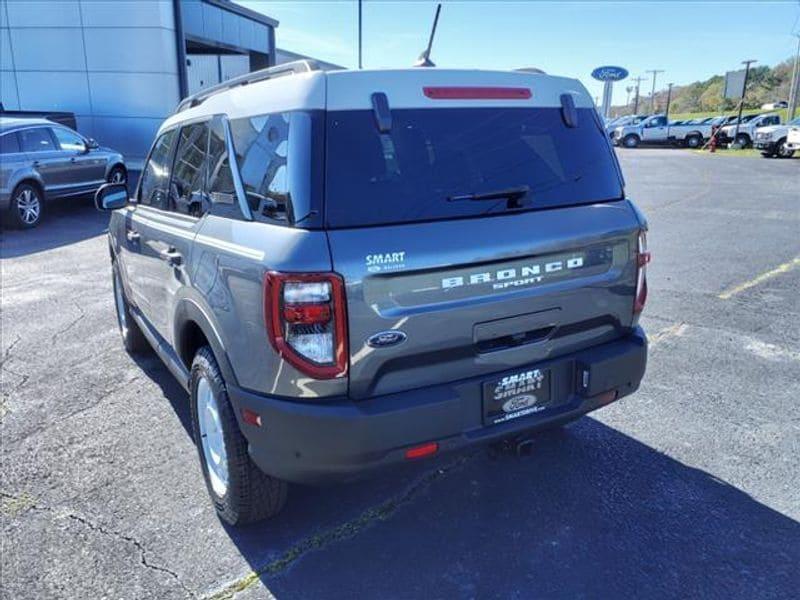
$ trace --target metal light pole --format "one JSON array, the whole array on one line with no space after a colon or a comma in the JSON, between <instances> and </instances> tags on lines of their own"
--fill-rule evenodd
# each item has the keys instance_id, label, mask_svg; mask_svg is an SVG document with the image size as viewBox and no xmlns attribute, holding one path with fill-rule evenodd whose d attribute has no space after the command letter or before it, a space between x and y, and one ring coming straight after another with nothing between
<instances>
[{"instance_id":1,"label":"metal light pole","mask_svg":"<svg viewBox=\"0 0 800 600\"><path fill-rule=\"evenodd\" d=\"M630 99L631 93L634 89L633 86L626 86L626 104L625 102L626 109L630 104Z\"/></svg>"},{"instance_id":2,"label":"metal light pole","mask_svg":"<svg viewBox=\"0 0 800 600\"><path fill-rule=\"evenodd\" d=\"M649 70L645 72L652 73L653 77L652 85L651 100L651 113L655 113L655 98L656 80L658 72L663 74L664 70L653 70Z\"/></svg>"},{"instance_id":3,"label":"metal light pole","mask_svg":"<svg viewBox=\"0 0 800 600\"><path fill-rule=\"evenodd\" d=\"M636 81L635 91L634 108L633 113L635 116L638 112L638 109L640 93L640 82L648 80L640 76L632 80Z\"/></svg>"},{"instance_id":4,"label":"metal light pole","mask_svg":"<svg viewBox=\"0 0 800 600\"><path fill-rule=\"evenodd\" d=\"M362 57L362 0L358 0L358 68L361 69L363 68Z\"/></svg>"},{"instance_id":5,"label":"metal light pole","mask_svg":"<svg viewBox=\"0 0 800 600\"><path fill-rule=\"evenodd\" d=\"M792 120L794 118L798 103L800 102L800 34L794 34L798 39L797 51L796 54L793 67L790 91L788 113L788 120Z\"/></svg>"},{"instance_id":6,"label":"metal light pole","mask_svg":"<svg viewBox=\"0 0 800 600\"><path fill-rule=\"evenodd\" d=\"M746 66L743 86L742 91L742 96L739 107L737 120L733 139L735 144L738 137L740 123L742 115L744 102L746 97L747 85L749 76L750 64L758 61L754 59L750 59L741 62Z\"/></svg>"}]
</instances>

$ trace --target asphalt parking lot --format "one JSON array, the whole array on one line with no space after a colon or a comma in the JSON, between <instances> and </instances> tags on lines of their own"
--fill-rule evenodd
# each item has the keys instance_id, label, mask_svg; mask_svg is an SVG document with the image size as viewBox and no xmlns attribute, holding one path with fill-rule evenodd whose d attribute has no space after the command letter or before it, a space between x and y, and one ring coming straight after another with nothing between
<instances>
[{"instance_id":1,"label":"asphalt parking lot","mask_svg":"<svg viewBox=\"0 0 800 600\"><path fill-rule=\"evenodd\" d=\"M186 395L156 357L133 359L122 350L114 317L105 227L107 219L86 200L56 207L42 227L29 232L2 231L2 417L2 463L0 473L3 598L413 598L649 597L782 598L796 596L800 578L800 161L699 155L688 150L619 151L630 194L648 215L651 228L650 297L643 321L652 341L648 371L640 392L558 431L537 437L532 456L491 458L483 451L412 465L363 482L333 488L294 488L286 512L272 522L236 531L221 525L209 503L190 436Z\"/></svg>"}]
</instances>

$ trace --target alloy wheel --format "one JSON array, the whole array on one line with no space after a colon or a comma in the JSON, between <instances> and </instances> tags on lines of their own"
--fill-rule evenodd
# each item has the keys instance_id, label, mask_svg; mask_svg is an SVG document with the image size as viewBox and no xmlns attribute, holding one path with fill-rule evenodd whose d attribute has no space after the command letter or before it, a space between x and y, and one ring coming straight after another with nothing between
<instances>
[{"instance_id":1,"label":"alloy wheel","mask_svg":"<svg viewBox=\"0 0 800 600\"><path fill-rule=\"evenodd\" d=\"M31 225L35 223L39 220L41 213L41 202L38 196L32 188L25 188L19 192L16 198L16 205L21 221L27 225Z\"/></svg>"},{"instance_id":2,"label":"alloy wheel","mask_svg":"<svg viewBox=\"0 0 800 600\"><path fill-rule=\"evenodd\" d=\"M204 457L211 486L217 496L223 497L227 491L229 482L228 473L228 464L222 425L216 396L206 376L201 376L197 381L197 411L200 434Z\"/></svg>"}]
</instances>

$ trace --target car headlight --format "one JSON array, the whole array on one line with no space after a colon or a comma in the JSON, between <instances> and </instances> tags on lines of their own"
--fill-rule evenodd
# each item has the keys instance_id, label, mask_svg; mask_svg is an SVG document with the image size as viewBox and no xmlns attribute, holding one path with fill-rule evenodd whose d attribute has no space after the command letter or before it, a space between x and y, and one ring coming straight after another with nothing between
<instances>
[{"instance_id":1,"label":"car headlight","mask_svg":"<svg viewBox=\"0 0 800 600\"><path fill-rule=\"evenodd\" d=\"M758 133L757 137L762 140L767 141L771 140L773 134L764 132L765 133Z\"/></svg>"}]
</instances>

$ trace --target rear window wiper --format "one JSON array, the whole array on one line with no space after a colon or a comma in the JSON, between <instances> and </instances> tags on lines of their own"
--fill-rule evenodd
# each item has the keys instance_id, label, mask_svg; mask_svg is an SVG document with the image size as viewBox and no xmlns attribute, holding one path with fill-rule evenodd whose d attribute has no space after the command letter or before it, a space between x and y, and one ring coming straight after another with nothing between
<instances>
[{"instance_id":1,"label":"rear window wiper","mask_svg":"<svg viewBox=\"0 0 800 600\"><path fill-rule=\"evenodd\" d=\"M526 185L493 191L478 193L473 193L454 195L447 198L448 202L465 201L476 201L507 200L507 208L520 208L522 199L526 197L530 192L530 187Z\"/></svg>"}]
</instances>

